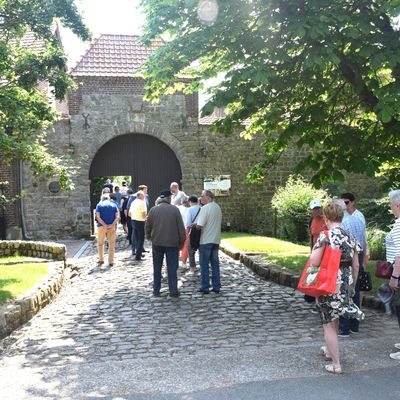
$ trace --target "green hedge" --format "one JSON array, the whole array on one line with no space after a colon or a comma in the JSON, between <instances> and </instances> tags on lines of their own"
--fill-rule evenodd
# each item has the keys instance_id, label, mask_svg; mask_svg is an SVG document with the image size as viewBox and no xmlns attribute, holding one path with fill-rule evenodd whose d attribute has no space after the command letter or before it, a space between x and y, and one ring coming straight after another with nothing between
<instances>
[{"instance_id":1,"label":"green hedge","mask_svg":"<svg viewBox=\"0 0 400 400\"><path fill-rule=\"evenodd\" d=\"M301 176L290 176L284 186L277 188L271 202L273 208L276 210L278 219L277 230L277 237L297 243L305 243L309 241L309 232L308 223L310 219L309 204L311 200L318 199L323 203L327 202L329 198L325 190L315 188Z\"/></svg>"},{"instance_id":2,"label":"green hedge","mask_svg":"<svg viewBox=\"0 0 400 400\"><path fill-rule=\"evenodd\" d=\"M370 253L370 259L375 260L386 260L386 256L385 239L387 234L388 233L376 227L367 226L367 240Z\"/></svg>"},{"instance_id":3,"label":"green hedge","mask_svg":"<svg viewBox=\"0 0 400 400\"><path fill-rule=\"evenodd\" d=\"M388 196L380 199L361 199L357 201L357 207L364 215L366 219L367 224L380 229L384 231L389 231L391 226L394 222L394 217L390 210Z\"/></svg>"}]
</instances>

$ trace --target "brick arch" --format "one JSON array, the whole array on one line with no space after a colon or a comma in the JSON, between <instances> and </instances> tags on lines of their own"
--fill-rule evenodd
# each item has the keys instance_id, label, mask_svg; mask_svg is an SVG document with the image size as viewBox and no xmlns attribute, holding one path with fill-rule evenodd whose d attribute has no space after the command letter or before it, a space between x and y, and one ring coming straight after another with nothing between
<instances>
[{"instance_id":1,"label":"brick arch","mask_svg":"<svg viewBox=\"0 0 400 400\"><path fill-rule=\"evenodd\" d=\"M150 198L151 201L155 200L160 190L169 187L170 182L175 181L180 182L182 178L182 172L180 163L174 151L162 141L154 136L140 133L130 133L116 136L101 146L94 156L89 169L89 179L101 176L131 176L134 189L138 184L145 184L149 186Z\"/></svg>"}]
</instances>

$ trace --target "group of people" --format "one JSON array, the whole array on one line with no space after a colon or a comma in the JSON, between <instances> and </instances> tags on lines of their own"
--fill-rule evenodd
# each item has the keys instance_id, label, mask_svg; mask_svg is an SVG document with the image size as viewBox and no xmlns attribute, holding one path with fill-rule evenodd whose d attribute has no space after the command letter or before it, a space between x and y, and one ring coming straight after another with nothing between
<instances>
[{"instance_id":1,"label":"group of people","mask_svg":"<svg viewBox=\"0 0 400 400\"><path fill-rule=\"evenodd\" d=\"M315 299L309 297L305 299L310 302L314 300L322 321L326 346L321 347L321 353L327 361L333 362L325 366L326 371L337 374L342 373L339 352L339 342L338 337L349 337L350 333L355 334L359 332L359 321L364 318L364 314L360 309L360 290L358 280L359 273L367 263L369 256L366 234L366 224L364 216L355 206L355 196L351 193L344 193L340 198L329 203L323 208L319 200L311 201L310 206L312 217L310 224L311 244L312 250L310 260L310 266L318 267L321 262L326 245L341 250L341 257L337 280L337 289L334 294L322 296ZM390 280L389 285L393 291L399 290L400 272L400 190L389 192L390 206L396 221L386 240L387 261L393 264L393 274ZM400 352L389 354L392 359L400 360ZM397 317L400 325L400 306L396 306ZM396 343L395 347L400 350L400 343ZM328 235L324 234L327 229Z\"/></svg>"},{"instance_id":2,"label":"group of people","mask_svg":"<svg viewBox=\"0 0 400 400\"><path fill-rule=\"evenodd\" d=\"M114 266L115 240L116 228L121 212L125 214L125 223L131 222L131 227L128 231L128 239L132 245L132 251L136 264L143 259L144 238L152 242L153 269L153 296L160 296L164 258L167 266L169 293L171 297L178 297L177 275L180 251L183 266L189 256L190 274L196 269L195 254L196 250L191 247L188 235L189 229L200 229L201 233L199 250L200 272L201 277L198 291L207 294L211 291L219 293L221 289L219 259L218 253L221 234L221 209L215 201L213 192L206 190L202 191L200 202L196 195L188 196L179 189L179 184L172 182L169 189L162 190L156 201L156 205L149 209L147 186L141 185L136 193L128 188L126 200L122 197L121 203L111 201L109 193L103 193L100 201L96 208L96 216L98 228L98 245L99 265L104 264L104 242L107 237L109 244L109 265ZM318 199L310 202L312 218L310 222L311 246L310 266L319 267L326 245L341 250L341 257L337 280L337 288L336 293L315 298L307 298L307 301L315 301L323 326L326 345L321 347L321 354L332 363L325 366L326 371L337 374L342 373L339 352L339 337L346 337L359 332L359 321L364 318L364 314L360 309L360 291L358 283L358 276L368 261L369 254L366 236L366 225L365 216L355 206L355 196L351 193L344 193L341 198L332 201L324 207ZM389 193L390 207L396 219L392 229L386 239L387 261L393 264L393 273L388 284L391 290L398 292L400 279L400 189ZM391 358L400 360L400 352L390 353ZM400 304L395 306L400 327ZM400 350L400 343L395 343L395 347Z\"/></svg>"},{"instance_id":3,"label":"group of people","mask_svg":"<svg viewBox=\"0 0 400 400\"><path fill-rule=\"evenodd\" d=\"M169 189L162 190L153 207L149 203L148 189L146 185L140 185L137 192L127 188L126 193L119 198L114 195L121 192L118 186L109 188L110 182L106 182L102 191L101 200L96 207L96 217L98 232L98 265L104 265L104 244L108 239L108 261L110 266L114 266L116 230L118 222L122 224L127 234L127 238L132 248L133 264L140 263L145 257L143 253L148 252L144 247L145 238L152 242L153 274L153 296L160 296L162 269L165 260L168 279L169 293L171 297L179 297L177 272L179 265L179 256L181 256L182 267L186 269L186 262L189 257L189 274L194 274L197 269L195 255L197 249L192 246L189 239L189 230L196 229L200 231L199 259L200 269L200 283L198 291L206 295L211 291L219 293L221 288L219 258L218 254L221 235L222 214L212 191L203 190L199 200L196 195L188 196L179 189L178 183L172 182ZM211 268L211 286L210 283L210 266Z\"/></svg>"}]
</instances>

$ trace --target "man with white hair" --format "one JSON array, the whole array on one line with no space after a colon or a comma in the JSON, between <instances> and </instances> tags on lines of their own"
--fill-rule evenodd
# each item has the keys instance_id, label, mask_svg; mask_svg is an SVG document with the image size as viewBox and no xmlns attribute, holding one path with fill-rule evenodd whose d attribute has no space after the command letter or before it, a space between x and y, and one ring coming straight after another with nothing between
<instances>
[{"instance_id":1,"label":"man with white hair","mask_svg":"<svg viewBox=\"0 0 400 400\"><path fill-rule=\"evenodd\" d=\"M200 265L201 278L200 287L198 291L204 294L208 294L210 286L209 271L209 267L211 264L212 286L212 291L219 294L221 285L220 280L220 269L218 252L221 236L221 231L222 213L220 207L214 202L214 193L209 190L203 190L201 197L201 202L203 206L201 209L197 220L196 227L201 230L200 245L199 249Z\"/></svg>"},{"instance_id":2,"label":"man with white hair","mask_svg":"<svg viewBox=\"0 0 400 400\"><path fill-rule=\"evenodd\" d=\"M96 207L96 216L98 231L98 265L104 265L104 245L106 238L108 241L108 259L110 268L114 265L115 244L116 234L116 225L118 221L119 210L115 203L111 202L109 194L103 194L101 200Z\"/></svg>"},{"instance_id":3,"label":"man with white hair","mask_svg":"<svg viewBox=\"0 0 400 400\"><path fill-rule=\"evenodd\" d=\"M184 202L188 200L188 197L183 191L179 190L179 184L176 182L172 182L170 185L170 190L172 194L171 199L171 205L179 206L183 204Z\"/></svg>"}]
</instances>

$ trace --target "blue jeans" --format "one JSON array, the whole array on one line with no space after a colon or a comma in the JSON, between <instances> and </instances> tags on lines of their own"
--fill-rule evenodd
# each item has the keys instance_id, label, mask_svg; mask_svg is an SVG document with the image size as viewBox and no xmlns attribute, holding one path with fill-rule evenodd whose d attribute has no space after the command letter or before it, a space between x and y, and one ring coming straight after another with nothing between
<instances>
[{"instance_id":1,"label":"blue jeans","mask_svg":"<svg viewBox=\"0 0 400 400\"><path fill-rule=\"evenodd\" d=\"M136 255L135 259L140 261L143 251L144 246L145 230L144 232L145 226L145 221L132 220L133 225L133 229L134 235L136 239Z\"/></svg>"},{"instance_id":2,"label":"blue jeans","mask_svg":"<svg viewBox=\"0 0 400 400\"><path fill-rule=\"evenodd\" d=\"M358 332L359 330L359 321L356 319L348 319L343 317L339 317L339 332L347 334L351 333L350 332L350 330L354 332ZM359 307L360 307L360 290L358 280L355 286L355 293L353 298L353 302ZM359 260L359 266L360 270L363 268L364 254L363 252L362 252L358 254Z\"/></svg>"},{"instance_id":3,"label":"blue jeans","mask_svg":"<svg viewBox=\"0 0 400 400\"><path fill-rule=\"evenodd\" d=\"M165 253L168 272L168 282L169 290L170 294L178 294L177 283L177 272L179 261L179 251L178 247L168 247L152 245L153 265L153 290L155 293L159 293L161 288L161 274L164 256Z\"/></svg>"},{"instance_id":4,"label":"blue jeans","mask_svg":"<svg viewBox=\"0 0 400 400\"><path fill-rule=\"evenodd\" d=\"M209 243L207 244L200 244L199 250L200 266L201 277L200 286L200 290L208 291L210 286L209 271L209 266L211 263L212 285L212 289L219 290L221 286L220 279L220 270L218 253L219 249L219 244Z\"/></svg>"}]
</instances>

